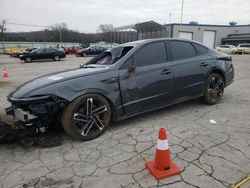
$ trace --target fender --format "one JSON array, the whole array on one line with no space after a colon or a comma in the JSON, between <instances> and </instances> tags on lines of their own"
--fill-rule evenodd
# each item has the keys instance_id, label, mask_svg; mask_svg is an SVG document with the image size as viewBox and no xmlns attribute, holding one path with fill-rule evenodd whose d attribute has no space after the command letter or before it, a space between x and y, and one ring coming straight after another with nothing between
<instances>
[{"instance_id":1,"label":"fender","mask_svg":"<svg viewBox=\"0 0 250 188\"><path fill-rule=\"evenodd\" d=\"M106 98L109 102L111 106L113 114L113 120L116 121L117 117L117 115L121 115L124 114L120 97L120 91L118 92L113 92L107 93L109 92L100 89L94 88L88 88L90 89L85 89L80 92L77 92L72 95L66 97L64 96L60 96L59 92L57 95L57 96L66 100L69 102L71 102L78 98L79 97L83 95L93 93L101 95Z\"/></svg>"},{"instance_id":2,"label":"fender","mask_svg":"<svg viewBox=\"0 0 250 188\"><path fill-rule=\"evenodd\" d=\"M212 66L208 72L207 72L205 80L206 79L207 80L210 74L213 73L217 73L221 75L223 78L225 82L225 73L223 69L222 70L221 66L217 65L216 66Z\"/></svg>"}]
</instances>

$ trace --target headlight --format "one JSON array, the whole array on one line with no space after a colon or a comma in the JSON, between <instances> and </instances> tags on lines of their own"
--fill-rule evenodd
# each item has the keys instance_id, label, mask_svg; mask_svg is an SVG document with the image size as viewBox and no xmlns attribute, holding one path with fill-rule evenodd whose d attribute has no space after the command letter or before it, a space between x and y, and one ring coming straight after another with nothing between
<instances>
[{"instance_id":1,"label":"headlight","mask_svg":"<svg viewBox=\"0 0 250 188\"><path fill-rule=\"evenodd\" d=\"M19 57L23 57L25 55L19 55Z\"/></svg>"},{"instance_id":2,"label":"headlight","mask_svg":"<svg viewBox=\"0 0 250 188\"><path fill-rule=\"evenodd\" d=\"M15 98L11 96L8 97L11 102L20 102L22 103L36 101L36 102L38 101L42 101L47 99L53 96L49 95L46 95L44 96L37 96L25 98Z\"/></svg>"}]
</instances>

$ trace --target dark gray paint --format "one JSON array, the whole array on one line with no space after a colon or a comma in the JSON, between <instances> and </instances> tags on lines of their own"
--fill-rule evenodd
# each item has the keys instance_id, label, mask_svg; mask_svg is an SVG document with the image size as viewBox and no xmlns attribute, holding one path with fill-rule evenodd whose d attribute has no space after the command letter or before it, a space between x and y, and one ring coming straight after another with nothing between
<instances>
[{"instance_id":1,"label":"dark gray paint","mask_svg":"<svg viewBox=\"0 0 250 188\"><path fill-rule=\"evenodd\" d=\"M179 102L198 97L203 95L204 85L208 76L212 71L220 73L224 78L227 85L233 81L234 73L233 65L228 60L228 56L219 53L209 48L206 54L191 58L175 61L169 60L164 63L141 67L136 67L132 73L127 69L123 69L122 65L137 52L137 50L150 43L157 41L166 41L168 48L170 47L168 41L177 39L151 39L124 44L121 46L133 46L135 47L114 65L93 65L94 68L82 68L63 72L38 78L25 84L12 93L9 97L9 101L17 105L20 101L24 102L32 97L38 97L46 95L51 95L59 97L69 102L86 93L97 93L106 97L111 102L116 119L121 119L144 112ZM52 76L62 79L57 80L47 79ZM167 49L168 57L171 57L170 51ZM170 72L167 74L161 74L165 70ZM133 66L132 62L129 68ZM185 41L192 42L187 40L181 40Z\"/></svg>"}]
</instances>

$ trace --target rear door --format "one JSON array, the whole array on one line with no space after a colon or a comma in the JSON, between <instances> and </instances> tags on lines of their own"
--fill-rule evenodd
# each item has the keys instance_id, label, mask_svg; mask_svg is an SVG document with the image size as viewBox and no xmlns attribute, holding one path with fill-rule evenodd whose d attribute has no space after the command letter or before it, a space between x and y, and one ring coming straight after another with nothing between
<instances>
[{"instance_id":1,"label":"rear door","mask_svg":"<svg viewBox=\"0 0 250 188\"><path fill-rule=\"evenodd\" d=\"M46 59L53 59L56 54L57 54L57 50L56 50L52 48L46 48L45 51L45 55L44 55Z\"/></svg>"},{"instance_id":2,"label":"rear door","mask_svg":"<svg viewBox=\"0 0 250 188\"><path fill-rule=\"evenodd\" d=\"M101 53L105 50L103 49L105 48L97 46L96 49L96 54L95 52L96 55Z\"/></svg>"},{"instance_id":3,"label":"rear door","mask_svg":"<svg viewBox=\"0 0 250 188\"><path fill-rule=\"evenodd\" d=\"M174 41L174 40L170 42L171 50L171 56L172 62L175 66L174 73L175 71L174 92L175 102L180 102L199 95L203 94L204 86L206 79L207 72L209 71L211 62L206 54L209 51L204 47L195 43L188 42L184 41Z\"/></svg>"},{"instance_id":4,"label":"rear door","mask_svg":"<svg viewBox=\"0 0 250 188\"><path fill-rule=\"evenodd\" d=\"M95 55L96 53L96 46L92 46L92 48L91 46L87 52L88 55Z\"/></svg>"},{"instance_id":5,"label":"rear door","mask_svg":"<svg viewBox=\"0 0 250 188\"><path fill-rule=\"evenodd\" d=\"M122 66L119 72L120 87L121 91L123 105L126 113L130 114L139 112L166 105L173 102L173 77L174 77L172 64L168 62L166 47L164 42L153 42L155 43L146 44L133 54L131 58Z\"/></svg>"}]
</instances>

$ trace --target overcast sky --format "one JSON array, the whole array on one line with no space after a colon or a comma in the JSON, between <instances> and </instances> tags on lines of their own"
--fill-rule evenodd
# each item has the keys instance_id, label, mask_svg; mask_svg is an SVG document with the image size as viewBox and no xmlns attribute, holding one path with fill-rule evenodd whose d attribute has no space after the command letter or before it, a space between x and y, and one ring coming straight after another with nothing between
<instances>
[{"instance_id":1,"label":"overcast sky","mask_svg":"<svg viewBox=\"0 0 250 188\"><path fill-rule=\"evenodd\" d=\"M95 32L100 24L112 24L115 26L121 26L146 21L153 20L159 23L180 22L181 8L181 0L0 0L0 19L7 19L8 22L13 23L17 23L48 26L58 23L66 22L68 28L82 32ZM188 23L191 21L198 21L198 23L207 24L227 24L231 21L235 21L239 24L250 24L250 0L184 0L184 9L183 22ZM45 28L21 26L8 24L7 28L9 32L18 31L33 31ZM169 19L171 13L171 20Z\"/></svg>"}]
</instances>

